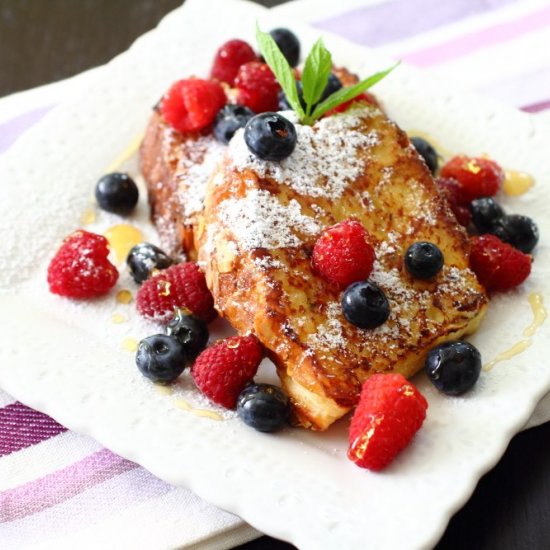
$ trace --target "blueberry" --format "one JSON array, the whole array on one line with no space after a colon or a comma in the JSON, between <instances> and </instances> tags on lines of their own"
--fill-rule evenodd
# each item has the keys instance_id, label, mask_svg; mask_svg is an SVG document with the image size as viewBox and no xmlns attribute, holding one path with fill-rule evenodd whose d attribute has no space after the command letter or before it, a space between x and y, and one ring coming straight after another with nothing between
<instances>
[{"instance_id":1,"label":"blueberry","mask_svg":"<svg viewBox=\"0 0 550 550\"><path fill-rule=\"evenodd\" d=\"M326 86L319 101L322 102L332 94L342 88L343 86L341 82L335 74L331 73ZM293 110L289 103L286 96L282 90L278 95L279 101L279 107L280 111ZM305 110L306 106L303 96L302 85L301 81L297 81L296 84L301 107ZM317 104L312 107L312 113L317 105Z\"/></svg>"},{"instance_id":2,"label":"blueberry","mask_svg":"<svg viewBox=\"0 0 550 550\"><path fill-rule=\"evenodd\" d=\"M139 194L136 183L127 174L115 172L103 176L98 180L95 190L95 196L98 203L101 208L106 211L122 215L128 215L135 207L137 203Z\"/></svg>"},{"instance_id":3,"label":"blueberry","mask_svg":"<svg viewBox=\"0 0 550 550\"><path fill-rule=\"evenodd\" d=\"M405 254L404 261L405 267L413 277L421 279L429 279L436 275L442 268L444 261L443 255L440 249L433 243L423 241L419 241L410 245Z\"/></svg>"},{"instance_id":4,"label":"blueberry","mask_svg":"<svg viewBox=\"0 0 550 550\"><path fill-rule=\"evenodd\" d=\"M255 114L252 110L245 106L228 104L224 106L218 113L214 127L214 135L217 140L227 145L237 130L244 127L250 118L252 118Z\"/></svg>"},{"instance_id":5,"label":"blueberry","mask_svg":"<svg viewBox=\"0 0 550 550\"><path fill-rule=\"evenodd\" d=\"M188 359L192 360L196 358L200 352L204 350L208 341L209 333L206 323L197 317L183 310L178 308L174 316L165 329L166 334L175 338L183 345L185 353Z\"/></svg>"},{"instance_id":6,"label":"blueberry","mask_svg":"<svg viewBox=\"0 0 550 550\"><path fill-rule=\"evenodd\" d=\"M300 43L296 35L286 28L278 28L271 31L270 34L274 40L291 67L295 67L298 63L300 58Z\"/></svg>"},{"instance_id":7,"label":"blueberry","mask_svg":"<svg viewBox=\"0 0 550 550\"><path fill-rule=\"evenodd\" d=\"M347 287L343 294L342 301L342 306L344 317L351 323L361 328L368 329L374 328L382 324L388 319L390 312L389 303L383 291L375 283L367 281L362 281L354 283Z\"/></svg>"},{"instance_id":8,"label":"blueberry","mask_svg":"<svg viewBox=\"0 0 550 550\"><path fill-rule=\"evenodd\" d=\"M183 371L186 366L188 361L183 344L174 337L162 334L157 334L143 339L139 344L135 359L137 367L144 376L150 379L154 382L168 383L176 379Z\"/></svg>"},{"instance_id":9,"label":"blueberry","mask_svg":"<svg viewBox=\"0 0 550 550\"><path fill-rule=\"evenodd\" d=\"M288 421L290 410L289 402L288 398L281 389L276 386L268 384L256 384L252 383L247 386L239 395L237 402L237 412L240 418L249 426L261 432L273 432L280 429L286 425Z\"/></svg>"},{"instance_id":10,"label":"blueberry","mask_svg":"<svg viewBox=\"0 0 550 550\"><path fill-rule=\"evenodd\" d=\"M507 215L496 222L491 232L505 242L510 244L521 251L527 254L533 250L538 242L539 238L539 231L537 226L531 218L521 215Z\"/></svg>"},{"instance_id":11,"label":"blueberry","mask_svg":"<svg viewBox=\"0 0 550 550\"><path fill-rule=\"evenodd\" d=\"M411 140L412 143L419 155L423 158L431 173L432 173L434 176L438 168L438 156L436 151L434 147L426 140L420 137L412 137Z\"/></svg>"},{"instance_id":12,"label":"blueberry","mask_svg":"<svg viewBox=\"0 0 550 550\"><path fill-rule=\"evenodd\" d=\"M154 245L144 242L134 246L130 251L127 257L126 262L129 268L131 275L136 283L140 284L149 278L153 270L161 270L170 267L173 263L172 259L165 254L161 249Z\"/></svg>"},{"instance_id":13,"label":"blueberry","mask_svg":"<svg viewBox=\"0 0 550 550\"><path fill-rule=\"evenodd\" d=\"M472 214L472 220L478 232L482 234L491 232L494 228L497 221L504 217L505 213L501 206L491 197L481 197L483 198L474 199L470 205L470 210Z\"/></svg>"},{"instance_id":14,"label":"blueberry","mask_svg":"<svg viewBox=\"0 0 550 550\"><path fill-rule=\"evenodd\" d=\"M273 112L267 112L255 116L249 120L245 127L244 136L245 141L250 151L260 159L276 161L281 160L289 156L295 148L297 137L294 125L281 115Z\"/></svg>"},{"instance_id":15,"label":"blueberry","mask_svg":"<svg viewBox=\"0 0 550 550\"><path fill-rule=\"evenodd\" d=\"M481 369L481 356L478 350L472 344L462 341L455 341L441 344L430 350L425 361L425 369L428 377L437 389L448 395L458 396L464 393L474 386L479 376Z\"/></svg>"}]
</instances>

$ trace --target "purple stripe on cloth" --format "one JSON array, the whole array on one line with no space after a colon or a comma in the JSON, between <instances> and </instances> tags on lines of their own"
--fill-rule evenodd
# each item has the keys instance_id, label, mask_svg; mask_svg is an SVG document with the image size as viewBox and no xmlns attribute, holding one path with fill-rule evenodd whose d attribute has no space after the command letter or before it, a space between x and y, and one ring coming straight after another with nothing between
<instances>
[{"instance_id":1,"label":"purple stripe on cloth","mask_svg":"<svg viewBox=\"0 0 550 550\"><path fill-rule=\"evenodd\" d=\"M335 33L357 43L370 46L378 46L395 41L404 39L460 20L464 18L495 9L518 0L455 0L451 1L433 0L396 0L389 2L357 9L335 17L314 23L315 27Z\"/></svg>"},{"instance_id":2,"label":"purple stripe on cloth","mask_svg":"<svg viewBox=\"0 0 550 550\"><path fill-rule=\"evenodd\" d=\"M32 446L67 430L54 420L40 412L34 410L18 402L17 402L0 409L0 457L20 450Z\"/></svg>"},{"instance_id":3,"label":"purple stripe on cloth","mask_svg":"<svg viewBox=\"0 0 550 550\"><path fill-rule=\"evenodd\" d=\"M545 100L547 101L540 102L533 104L521 107L521 111L522 110L529 113L535 113L550 109L550 100Z\"/></svg>"},{"instance_id":4,"label":"purple stripe on cloth","mask_svg":"<svg viewBox=\"0 0 550 550\"><path fill-rule=\"evenodd\" d=\"M0 154L6 151L21 134L30 127L38 122L53 106L49 106L41 107L25 113L18 116L1 124L0 125Z\"/></svg>"},{"instance_id":5,"label":"purple stripe on cloth","mask_svg":"<svg viewBox=\"0 0 550 550\"><path fill-rule=\"evenodd\" d=\"M120 457L107 450L103 449L74 464L39 479L0 493L0 523L8 522L25 517L65 501L95 486L120 474L139 467L138 465Z\"/></svg>"},{"instance_id":6,"label":"purple stripe on cloth","mask_svg":"<svg viewBox=\"0 0 550 550\"><path fill-rule=\"evenodd\" d=\"M508 41L533 31L535 31L550 25L550 5L542 9L523 17L463 35L448 41L413 52L405 52L398 58L415 65L425 67L438 64L461 57L477 50Z\"/></svg>"}]
</instances>

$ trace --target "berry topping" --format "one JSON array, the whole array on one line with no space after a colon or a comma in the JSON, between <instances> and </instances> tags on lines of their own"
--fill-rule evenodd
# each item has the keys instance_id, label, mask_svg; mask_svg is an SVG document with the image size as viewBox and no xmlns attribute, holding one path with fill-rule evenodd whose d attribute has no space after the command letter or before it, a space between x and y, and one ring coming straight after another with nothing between
<instances>
[{"instance_id":1,"label":"berry topping","mask_svg":"<svg viewBox=\"0 0 550 550\"><path fill-rule=\"evenodd\" d=\"M108 259L109 250L107 239L102 236L82 230L78 230L67 237L48 266L47 279L51 293L71 298L82 299L96 297L107 293L115 284L118 278L118 272L115 266L110 263Z\"/></svg>"},{"instance_id":2,"label":"berry topping","mask_svg":"<svg viewBox=\"0 0 550 550\"><path fill-rule=\"evenodd\" d=\"M313 265L316 270L323 278L342 289L354 282L368 279L371 272L375 258L375 252L369 241L369 235L363 226L358 221L346 220L329 228L319 237L314 246L312 256Z\"/></svg>"},{"instance_id":3,"label":"berry topping","mask_svg":"<svg viewBox=\"0 0 550 550\"><path fill-rule=\"evenodd\" d=\"M131 276L137 284L140 284L150 277L154 270L162 270L170 267L173 263L172 259L159 248L152 244L143 242L136 245L130 250L126 260Z\"/></svg>"},{"instance_id":4,"label":"berry topping","mask_svg":"<svg viewBox=\"0 0 550 550\"><path fill-rule=\"evenodd\" d=\"M435 276L442 268L444 261L443 254L439 248L433 243L422 241L411 244L405 253L404 264L407 270L413 277L421 279L429 279Z\"/></svg>"},{"instance_id":5,"label":"berry topping","mask_svg":"<svg viewBox=\"0 0 550 550\"><path fill-rule=\"evenodd\" d=\"M470 209L472 216L472 220L476 228L479 233L485 233L492 232L495 226L497 221L504 217L505 213L501 206L491 197L481 197L483 198L474 199L470 205Z\"/></svg>"},{"instance_id":6,"label":"berry topping","mask_svg":"<svg viewBox=\"0 0 550 550\"><path fill-rule=\"evenodd\" d=\"M281 115L273 112L268 112L257 115L250 119L245 128L244 134L244 138L248 148L254 155L263 160L279 161L289 156L293 151L295 147L297 139L297 135L294 125Z\"/></svg>"},{"instance_id":7,"label":"berry topping","mask_svg":"<svg viewBox=\"0 0 550 550\"><path fill-rule=\"evenodd\" d=\"M205 348L207 344L209 336L209 332L206 323L199 318L189 313L185 310L177 308L174 316L169 322L165 330L166 334L175 338L183 345L186 356L191 360L195 359Z\"/></svg>"},{"instance_id":8,"label":"berry topping","mask_svg":"<svg viewBox=\"0 0 550 550\"><path fill-rule=\"evenodd\" d=\"M520 284L529 276L531 269L531 258L527 255L493 235L488 234L471 238L470 267L475 273L481 284L485 286L487 290L501 291L510 289Z\"/></svg>"},{"instance_id":9,"label":"berry topping","mask_svg":"<svg viewBox=\"0 0 550 550\"><path fill-rule=\"evenodd\" d=\"M400 374L374 374L366 380L363 385L359 402L350 424L349 437L348 458L360 467L376 471L380 471L393 461L400 451L407 447L425 419L428 403L415 386L409 382Z\"/></svg>"},{"instance_id":10,"label":"berry topping","mask_svg":"<svg viewBox=\"0 0 550 550\"><path fill-rule=\"evenodd\" d=\"M237 102L248 107L257 113L269 111L276 111L278 107L278 95L281 88L268 65L260 62L250 62L241 66L235 79L235 85L238 90Z\"/></svg>"},{"instance_id":11,"label":"berry topping","mask_svg":"<svg viewBox=\"0 0 550 550\"><path fill-rule=\"evenodd\" d=\"M261 432L273 432L279 430L287 424L290 412L289 400L285 393L278 387L270 384L252 384L245 387L245 389L239 394L237 402L237 411L240 418L249 426Z\"/></svg>"},{"instance_id":12,"label":"berry topping","mask_svg":"<svg viewBox=\"0 0 550 550\"><path fill-rule=\"evenodd\" d=\"M218 141L227 144L239 128L244 128L247 122L253 117L255 113L247 107L240 105L225 105L219 112L216 118L214 129L214 135Z\"/></svg>"},{"instance_id":13,"label":"berry topping","mask_svg":"<svg viewBox=\"0 0 550 550\"><path fill-rule=\"evenodd\" d=\"M320 103L327 98L333 93L337 91L343 87L342 83L335 74L331 73L326 86L319 101ZM278 97L279 110L293 110L284 92L280 91ZM306 104L303 98L303 90L301 81L296 81L296 85L299 99L301 105L304 110L306 109ZM318 104L313 105L311 109L313 111Z\"/></svg>"},{"instance_id":14,"label":"berry topping","mask_svg":"<svg viewBox=\"0 0 550 550\"><path fill-rule=\"evenodd\" d=\"M204 129L213 123L219 110L226 102L226 95L220 84L216 82L195 78L176 81L169 89L162 99L160 109L163 119L176 130L182 132L197 132Z\"/></svg>"},{"instance_id":15,"label":"berry topping","mask_svg":"<svg viewBox=\"0 0 550 550\"><path fill-rule=\"evenodd\" d=\"M300 58L300 43L296 35L286 28L278 28L273 30L269 33L272 37L291 67L295 67L298 63Z\"/></svg>"},{"instance_id":16,"label":"berry topping","mask_svg":"<svg viewBox=\"0 0 550 550\"><path fill-rule=\"evenodd\" d=\"M116 172L107 174L100 178L96 185L95 192L95 197L100 207L106 211L122 215L128 215L135 207L138 201L139 194L137 186L133 179L126 174Z\"/></svg>"},{"instance_id":17,"label":"berry topping","mask_svg":"<svg viewBox=\"0 0 550 550\"><path fill-rule=\"evenodd\" d=\"M461 188L456 180L452 178L442 178L440 177L436 179L440 192L446 200L451 210L459 223L465 227L469 225L472 219L472 215L468 206L469 203L462 196Z\"/></svg>"},{"instance_id":18,"label":"berry topping","mask_svg":"<svg viewBox=\"0 0 550 550\"><path fill-rule=\"evenodd\" d=\"M213 65L211 70L210 77L226 83L233 86L236 75L240 66L248 62L258 60L256 54L250 45L244 41L237 39L233 39L222 45L218 50L215 56Z\"/></svg>"},{"instance_id":19,"label":"berry topping","mask_svg":"<svg viewBox=\"0 0 550 550\"><path fill-rule=\"evenodd\" d=\"M418 153L424 160L430 171L434 176L436 172L438 167L438 156L436 151L434 147L426 140L420 137L412 137L411 142Z\"/></svg>"},{"instance_id":20,"label":"berry topping","mask_svg":"<svg viewBox=\"0 0 550 550\"><path fill-rule=\"evenodd\" d=\"M185 262L170 267L148 279L144 282L138 291L136 299L138 312L145 317L166 324L173 316L176 308L185 308L206 322L212 321L216 315L213 298L207 287L204 275L195 263Z\"/></svg>"},{"instance_id":21,"label":"berry topping","mask_svg":"<svg viewBox=\"0 0 550 550\"><path fill-rule=\"evenodd\" d=\"M200 391L212 401L227 408L234 408L240 393L248 382L250 382L256 373L263 356L263 350L261 345L254 335L232 337L219 341L201 353L196 359L191 372L196 384Z\"/></svg>"},{"instance_id":22,"label":"berry topping","mask_svg":"<svg viewBox=\"0 0 550 550\"><path fill-rule=\"evenodd\" d=\"M534 249L539 239L539 231L537 226L531 218L521 215L507 215L497 220L491 232L505 242L510 244L522 252L528 254Z\"/></svg>"},{"instance_id":23,"label":"berry topping","mask_svg":"<svg viewBox=\"0 0 550 550\"><path fill-rule=\"evenodd\" d=\"M382 324L388 319L390 312L390 308L389 303L384 293L377 284L367 281L353 283L343 292L342 303L343 313L345 318L354 325L364 329L372 329Z\"/></svg>"},{"instance_id":24,"label":"berry topping","mask_svg":"<svg viewBox=\"0 0 550 550\"><path fill-rule=\"evenodd\" d=\"M437 389L448 395L457 396L463 394L474 386L479 376L481 369L481 356L478 350L472 344L462 341L454 341L441 344L430 350L425 361L425 370L429 379Z\"/></svg>"},{"instance_id":25,"label":"berry topping","mask_svg":"<svg viewBox=\"0 0 550 550\"><path fill-rule=\"evenodd\" d=\"M135 359L136 365L142 374L154 382L168 383L173 381L182 373L186 366L188 359L185 352L184 347L176 338L162 334L157 334L143 339L139 344Z\"/></svg>"},{"instance_id":26,"label":"berry topping","mask_svg":"<svg viewBox=\"0 0 550 550\"><path fill-rule=\"evenodd\" d=\"M440 175L445 178L453 178L457 180L461 189L462 196L465 201L469 202L476 198L492 196L500 189L504 181L505 176L503 170L497 163L492 160L484 158L476 158L460 155L454 157L443 166L440 171Z\"/></svg>"}]
</instances>

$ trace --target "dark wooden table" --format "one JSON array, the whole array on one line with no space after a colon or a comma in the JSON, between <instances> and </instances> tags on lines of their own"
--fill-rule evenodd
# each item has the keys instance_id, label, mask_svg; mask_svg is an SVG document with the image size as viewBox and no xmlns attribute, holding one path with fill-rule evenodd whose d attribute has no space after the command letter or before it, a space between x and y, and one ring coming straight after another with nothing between
<instances>
[{"instance_id":1,"label":"dark wooden table","mask_svg":"<svg viewBox=\"0 0 550 550\"><path fill-rule=\"evenodd\" d=\"M128 47L135 38L156 25L163 15L180 5L181 0L0 0L0 96L70 76L105 62ZM499 464L480 481L470 501L454 516L437 548L443 550L457 549L510 550L526 549L533 550L550 549L550 423L516 435ZM249 550L271 548L292 548L287 544L267 537L263 537L240 548ZM269 6L280 4L281 0L258 0L258 3ZM368 531L365 535L365 548L368 548Z\"/></svg>"}]
</instances>

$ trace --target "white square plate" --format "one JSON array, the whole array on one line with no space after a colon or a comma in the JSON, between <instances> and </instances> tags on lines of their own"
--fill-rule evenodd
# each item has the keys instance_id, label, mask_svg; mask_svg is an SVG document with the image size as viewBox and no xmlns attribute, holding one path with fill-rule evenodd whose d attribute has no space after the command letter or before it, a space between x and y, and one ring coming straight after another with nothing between
<instances>
[{"instance_id":1,"label":"white square plate","mask_svg":"<svg viewBox=\"0 0 550 550\"><path fill-rule=\"evenodd\" d=\"M259 6L231 0L188 0L184 7L169 15L156 30L144 36L126 53L112 61L86 95L57 108L36 129L24 136L0 161L0 227L3 237L0 261L2 344L0 351L0 386L24 402L49 414L69 428L90 435L115 452L139 463L169 483L187 486L208 501L237 514L262 531L290 541L302 548L413 548L434 545L453 512L467 500L480 476L497 462L511 437L523 426L540 398L550 389L550 370L544 356L550 342L549 332L539 330L523 353L483 374L475 390L462 399L440 396L421 375L415 380L430 403L427 420L411 446L382 474L360 470L346 459L346 420L322 434L290 429L278 435L257 434L228 413L223 423L196 416L176 406L182 397L196 406L206 407L185 374L173 395L160 394L137 372L132 355L120 346L125 338L139 339L159 329L139 320L132 307L116 303L114 293L90 304L77 304L48 294L45 279L46 264L63 237L79 226L81 214L90 206L91 189L115 156L143 131L152 106L172 81L192 74L207 75L215 49L228 38L241 37L252 42L256 19L266 29L284 25L293 27L306 47L317 37L311 30L278 20ZM519 290L496 297L478 334L472 340L487 361L523 338L522 331L533 319L527 296L535 291L550 298L549 253L545 240L550 228L545 209L549 202L550 176L550 128L530 116L471 96L459 94L403 65L375 89L392 117L407 129L422 129L449 149L472 154L488 153L507 167L528 171L538 183L525 197L501 200L508 209L532 216L540 226L543 241L536 250L533 274ZM390 60L331 36L327 41L336 62L363 76L388 65ZM151 239L144 199L132 220ZM121 220L103 214L91 228L100 231ZM112 313L122 313L128 322L113 325ZM127 275L123 275L117 289L132 285ZM216 335L225 329L218 322Z\"/></svg>"}]
</instances>

